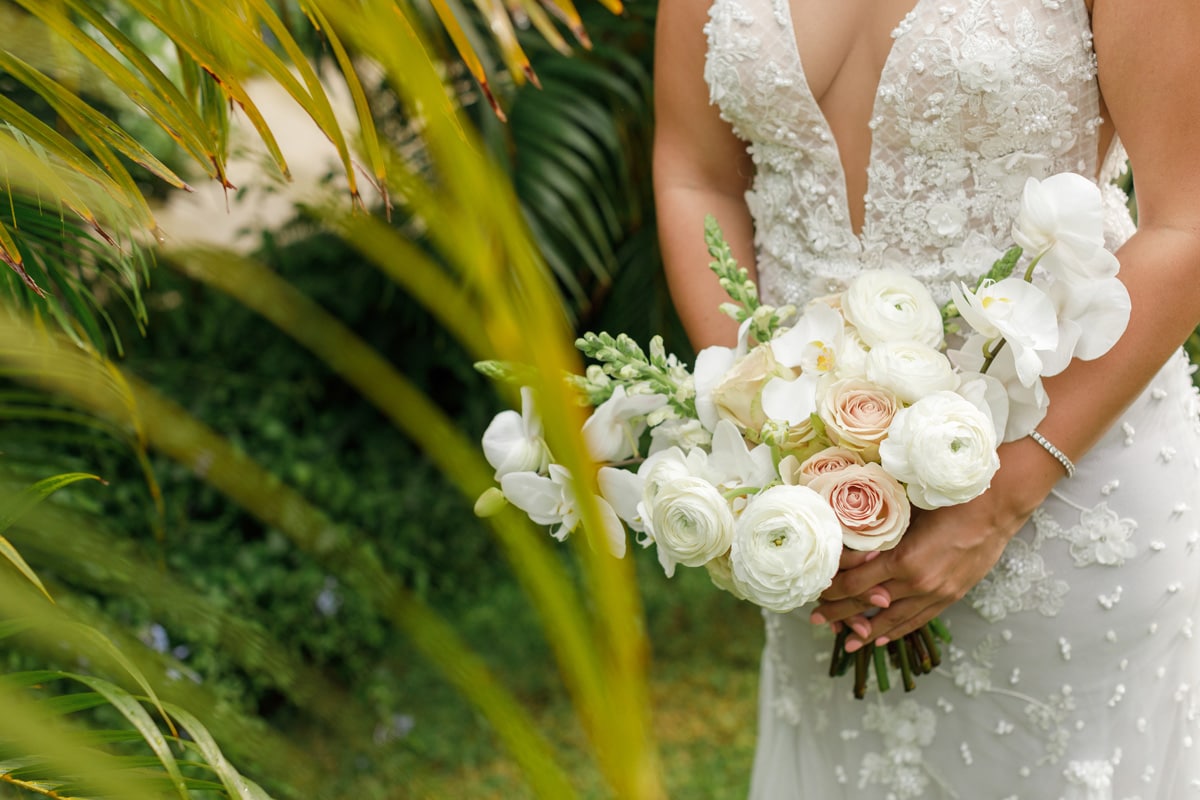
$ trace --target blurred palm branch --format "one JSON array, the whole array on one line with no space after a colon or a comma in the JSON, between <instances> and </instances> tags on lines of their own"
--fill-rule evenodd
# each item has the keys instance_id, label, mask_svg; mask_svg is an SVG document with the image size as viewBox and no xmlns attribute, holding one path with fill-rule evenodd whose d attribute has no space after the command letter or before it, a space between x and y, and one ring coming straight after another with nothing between
<instances>
[{"instance_id":1,"label":"blurred palm branch","mask_svg":"<svg viewBox=\"0 0 1200 800\"><path fill-rule=\"evenodd\" d=\"M541 81L525 51L570 51L565 34L590 47L580 14L568 0L477 0L473 10L442 0L419 7L397 0L15 0L0 8L0 23L13 34L1 47L0 154L8 202L0 217L0 258L10 267L9 296L0 312L0 368L21 386L0 399L0 419L62 423L109 437L147 463L148 451L173 459L322 563L416 645L480 709L540 797L572 797L573 783L530 715L438 613L381 567L370 534L339 524L218 433L108 357L121 346L110 317L121 304L136 321L146 319L142 295L159 235L150 194L190 190L189 169L235 193L230 166L230 117L245 119L284 178L290 173L280 142L247 86L252 77L280 85L334 146L348 193L344 206L322 211L323 226L344 236L386 277L426 306L473 357L529 363L548 442L578 480L584 531L598 530L591 467L579 436L581 411L558 376L577 367L571 320L591 314L625 268L646 258L645 150L612 106L644 124L649 115L647 75L635 60L610 52L617 73L562 56L549 60ZM180 666L141 649L126 632L54 581L43 581L21 551L36 555L74 586L145 597L167 616L220 614L118 545L100 521L41 507L8 523L35 533L18 548L5 538L0 636L28 638L48 667L9 674L0 683L9 715L0 726L0 781L45 796L264 796L229 764L216 742L231 745L285 793L320 797L320 779L291 744L243 716L225 711L199 685L164 678ZM641 613L629 563L612 559L586 535L575 537L580 580L570 577L541 534L513 512L490 523L538 614L598 768L617 797L659 797L663 792L649 726ZM385 358L285 279L250 260L207 249L170 255L168 266L236 298L307 348L424 449L469 500L492 483L477 447ZM354 739L353 701L256 632L224 618L234 656L270 678L299 705ZM21 483L37 466L5 461L16 504L32 505L78 476ZM321 58L344 80L355 111L353 130L338 118L323 80ZM469 91L456 83L461 64L494 111L471 117ZM65 646L85 669L65 669L55 646ZM171 144L169 158L142 142L151 135ZM526 79L548 87L542 94L517 94ZM391 128L379 121L388 97L394 105ZM496 123L509 98L512 129ZM621 235L632 227L643 246L630 247ZM96 712L87 725L70 724L80 712ZM159 500L151 469L145 467L151 498Z\"/></svg>"}]
</instances>

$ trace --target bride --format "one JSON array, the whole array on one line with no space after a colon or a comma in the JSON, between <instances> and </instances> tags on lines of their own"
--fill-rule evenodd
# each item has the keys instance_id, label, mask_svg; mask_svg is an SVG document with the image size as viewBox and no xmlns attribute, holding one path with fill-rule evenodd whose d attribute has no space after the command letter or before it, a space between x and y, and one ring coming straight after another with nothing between
<instances>
[{"instance_id":1,"label":"bride","mask_svg":"<svg viewBox=\"0 0 1200 800\"><path fill-rule=\"evenodd\" d=\"M1040 443L1029 437L1006 444L991 489L971 503L921 514L899 546L871 560L850 555L819 605L786 615L766 614L758 745L750 793L757 798L1200 798L1200 537L1200 445L1196 396L1179 346L1200 320L1200 6L1193 0L810 0L661 0L657 39L655 183L662 246L674 300L696 347L732 340L732 323L716 311L723 294L706 268L702 219L714 213L742 264L755 269L766 301L801 303L839 289L859 269L886 266L909 270L945 301L952 281L974 279L1007 242L1024 181L1072 170L1105 184L1106 232L1132 300L1131 322L1121 341L1101 360L1075 363L1045 384L1051 400ZM854 700L847 682L827 678L830 627L850 625L849 649L897 638L939 614L955 637L943 665L908 694L898 690ZM1136 232L1113 180L1127 152L1136 178L1139 224Z\"/></svg>"}]
</instances>

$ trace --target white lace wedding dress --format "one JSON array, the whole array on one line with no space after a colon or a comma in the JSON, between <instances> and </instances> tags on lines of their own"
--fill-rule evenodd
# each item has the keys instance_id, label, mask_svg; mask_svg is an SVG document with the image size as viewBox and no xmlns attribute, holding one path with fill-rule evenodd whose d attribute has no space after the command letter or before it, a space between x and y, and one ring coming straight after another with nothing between
<instances>
[{"instance_id":1,"label":"white lace wedding dress","mask_svg":"<svg viewBox=\"0 0 1200 800\"><path fill-rule=\"evenodd\" d=\"M760 734L751 792L754 798L901 798L1152 800L1200 797L1200 640L1194 637L1200 594L1200 455L1196 398L1182 354L1168 365L1124 417L1058 486L986 579L944 616L955 636L941 667L906 694L899 688L853 700L849 679L827 677L831 636L806 622L807 611L769 615L761 682ZM711 13L706 79L722 114L749 145L757 173L747 200L755 221L760 288L769 301L798 303L835 290L863 267L900 266L920 278L944 301L951 280L976 278L989 250L1009 243L1012 218L1024 179L1069 170L1110 180L1124 160L1119 146L1098 166L1098 87L1085 0L920 0L897 29L876 96L863 232L852 231L837 144L803 77L787 0L715 0ZM1134 230L1118 189L1108 189L1110 245L1117 246Z\"/></svg>"}]
</instances>

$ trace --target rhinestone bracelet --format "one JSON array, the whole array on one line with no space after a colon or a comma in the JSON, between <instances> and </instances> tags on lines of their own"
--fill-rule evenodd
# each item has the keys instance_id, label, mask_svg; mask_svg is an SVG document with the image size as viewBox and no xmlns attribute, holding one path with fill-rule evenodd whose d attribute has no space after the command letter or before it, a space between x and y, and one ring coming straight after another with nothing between
<instances>
[{"instance_id":1,"label":"rhinestone bracelet","mask_svg":"<svg viewBox=\"0 0 1200 800\"><path fill-rule=\"evenodd\" d=\"M1076 469L1071 459L1035 429L1030 432L1029 436L1040 445L1053 457L1061 464L1069 478L1074 476Z\"/></svg>"}]
</instances>

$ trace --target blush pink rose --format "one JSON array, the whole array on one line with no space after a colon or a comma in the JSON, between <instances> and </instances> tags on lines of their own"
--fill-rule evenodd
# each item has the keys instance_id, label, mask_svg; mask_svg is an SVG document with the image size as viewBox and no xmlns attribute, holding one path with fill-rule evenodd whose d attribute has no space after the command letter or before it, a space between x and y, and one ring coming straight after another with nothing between
<instances>
[{"instance_id":1,"label":"blush pink rose","mask_svg":"<svg viewBox=\"0 0 1200 800\"><path fill-rule=\"evenodd\" d=\"M894 547L908 527L911 516L911 506L904 486L888 474L878 463L848 466L840 470L819 474L810 481L808 487L821 494L833 509L843 527L843 544L852 549L861 551L884 550Z\"/></svg>"},{"instance_id":2,"label":"blush pink rose","mask_svg":"<svg viewBox=\"0 0 1200 800\"><path fill-rule=\"evenodd\" d=\"M878 461L879 443L885 438L895 414L903 405L895 393L862 379L849 378L833 382L823 394L818 405L818 414L826 426L827 432L836 444L860 453L865 461Z\"/></svg>"},{"instance_id":3,"label":"blush pink rose","mask_svg":"<svg viewBox=\"0 0 1200 800\"><path fill-rule=\"evenodd\" d=\"M864 460L859 453L844 447L832 446L819 451L802 462L793 458L793 463L788 464L787 475L784 475L784 462L780 462L780 472L784 482L799 485L809 485L813 479L820 475L841 470L851 466L859 466L864 464Z\"/></svg>"}]
</instances>

